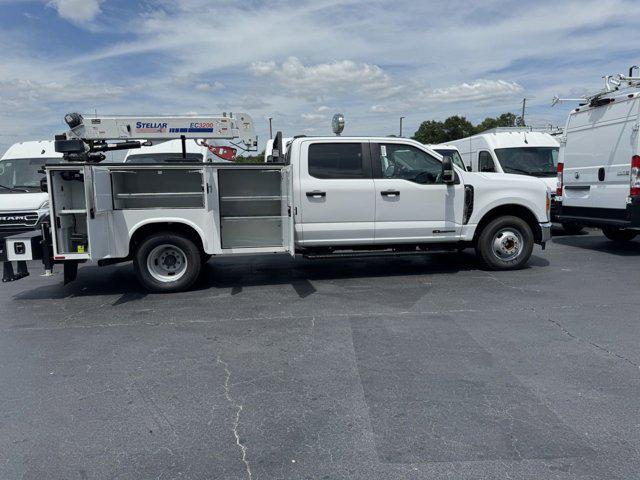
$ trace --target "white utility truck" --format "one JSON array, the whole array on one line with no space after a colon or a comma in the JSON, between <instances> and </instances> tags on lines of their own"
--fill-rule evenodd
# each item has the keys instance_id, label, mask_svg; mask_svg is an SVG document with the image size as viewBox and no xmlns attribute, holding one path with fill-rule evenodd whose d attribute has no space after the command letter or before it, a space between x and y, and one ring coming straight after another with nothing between
<instances>
[{"instance_id":1,"label":"white utility truck","mask_svg":"<svg viewBox=\"0 0 640 480\"><path fill-rule=\"evenodd\" d=\"M627 75L605 76L605 89L593 95L579 100L581 104L570 112L561 141L558 174L557 198L558 202L558 217L561 222L573 222L577 224L600 228L609 239L616 241L630 241L640 233L640 76L632 76L639 67L632 67ZM562 100L555 98L554 103Z\"/></svg>"},{"instance_id":2,"label":"white utility truck","mask_svg":"<svg viewBox=\"0 0 640 480\"><path fill-rule=\"evenodd\" d=\"M48 194L41 191L41 181L44 177L43 165L47 163L58 162L62 159L62 155L54 150L54 141L27 141L14 144L6 151L0 160L0 239L13 235L26 232L39 231L43 223L48 217L49 213ZM10 281L27 274L23 264L16 275L4 249L4 242L0 240L0 260L3 264L3 281Z\"/></svg>"},{"instance_id":3,"label":"white utility truck","mask_svg":"<svg viewBox=\"0 0 640 480\"><path fill-rule=\"evenodd\" d=\"M186 140L184 156L183 157L182 140L171 140L135 149L128 150L124 159L125 163L138 163L152 164L190 162L230 162L235 159L237 150L231 147L219 145L212 142L206 142L196 139Z\"/></svg>"},{"instance_id":4,"label":"white utility truck","mask_svg":"<svg viewBox=\"0 0 640 480\"><path fill-rule=\"evenodd\" d=\"M57 138L56 148L66 156L64 162L46 167L50 200L53 260L65 265L65 283L75 278L78 263L92 260L102 265L132 260L139 282L149 290L165 292L188 289L196 280L203 264L211 255L240 255L273 253L299 255L315 259L332 257L424 254L428 251L473 246L489 269L518 269L527 263L535 243L543 245L550 239L549 194L540 181L520 175L471 173L453 165L449 157L443 157L411 139L382 137L297 137L292 140L285 156L277 163L245 164L202 163L152 164L100 164L104 151L135 147L135 137L151 141L179 138L239 138L248 148L258 148L252 122L247 114L194 119L187 117L142 118L122 117L85 118L75 113L64 117L71 130ZM6 248L24 252L23 259L29 259L28 238L9 237ZM191 133L188 124L208 125ZM283 152L283 146L278 143L273 152Z\"/></svg>"},{"instance_id":5,"label":"white utility truck","mask_svg":"<svg viewBox=\"0 0 640 480\"><path fill-rule=\"evenodd\" d=\"M550 191L552 203L551 216L552 221L557 222L555 197L557 178L557 168L559 149L559 141L547 131L537 131L529 127L499 127L476 135L449 142L448 146L457 147L467 168L473 171L488 173L508 173L531 176L541 179ZM562 225L567 233L576 234L582 230L581 226L571 221ZM445 145L434 146L435 150L445 147Z\"/></svg>"}]
</instances>

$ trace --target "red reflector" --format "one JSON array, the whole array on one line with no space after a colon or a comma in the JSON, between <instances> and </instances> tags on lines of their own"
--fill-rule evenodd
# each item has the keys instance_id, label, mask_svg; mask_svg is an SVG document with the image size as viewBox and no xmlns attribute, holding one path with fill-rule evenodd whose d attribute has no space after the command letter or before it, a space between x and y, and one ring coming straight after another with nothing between
<instances>
[{"instance_id":1,"label":"red reflector","mask_svg":"<svg viewBox=\"0 0 640 480\"><path fill-rule=\"evenodd\" d=\"M640 156L635 154L632 158L631 166L630 181L630 196L635 197L640 196Z\"/></svg>"},{"instance_id":2,"label":"red reflector","mask_svg":"<svg viewBox=\"0 0 640 480\"><path fill-rule=\"evenodd\" d=\"M237 150L235 148L224 146L208 146L211 153L224 160L230 161L234 161L236 157Z\"/></svg>"},{"instance_id":3,"label":"red reflector","mask_svg":"<svg viewBox=\"0 0 640 480\"><path fill-rule=\"evenodd\" d=\"M557 182L556 195L558 196L562 196L563 184L563 175L564 165L562 162L557 164Z\"/></svg>"},{"instance_id":4,"label":"red reflector","mask_svg":"<svg viewBox=\"0 0 640 480\"><path fill-rule=\"evenodd\" d=\"M56 256L55 255L54 260L63 260L66 258L63 256Z\"/></svg>"}]
</instances>

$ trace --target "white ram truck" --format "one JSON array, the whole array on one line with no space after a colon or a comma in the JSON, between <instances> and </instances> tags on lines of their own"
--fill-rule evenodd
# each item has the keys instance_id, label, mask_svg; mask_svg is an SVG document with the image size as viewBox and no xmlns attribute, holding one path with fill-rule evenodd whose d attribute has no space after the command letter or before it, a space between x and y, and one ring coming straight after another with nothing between
<instances>
[{"instance_id":1,"label":"white ram truck","mask_svg":"<svg viewBox=\"0 0 640 480\"><path fill-rule=\"evenodd\" d=\"M198 277L203 263L211 256L277 253L317 258L423 254L429 251L473 247L489 269L516 269L525 266L536 243L543 246L550 238L549 206L550 198L545 184L534 178L520 175L467 172L429 148L411 139L382 137L296 137L291 142L280 162L244 165L207 163L146 165L67 162L47 167L52 216L53 261L65 264L65 282L75 278L78 262L95 261L100 265L132 260L139 282L149 290L165 292L189 289ZM81 137L89 132L74 121L72 130L59 145L68 157L105 145ZM15 246L22 239L13 236L7 249L29 250ZM275 151L283 152L282 144Z\"/></svg>"}]
</instances>

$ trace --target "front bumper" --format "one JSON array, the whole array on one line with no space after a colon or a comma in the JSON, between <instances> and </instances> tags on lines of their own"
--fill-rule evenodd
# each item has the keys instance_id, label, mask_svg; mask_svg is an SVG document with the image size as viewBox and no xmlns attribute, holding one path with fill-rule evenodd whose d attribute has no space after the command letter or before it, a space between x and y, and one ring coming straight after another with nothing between
<instances>
[{"instance_id":1,"label":"front bumper","mask_svg":"<svg viewBox=\"0 0 640 480\"><path fill-rule=\"evenodd\" d=\"M550 240L552 235L551 233L552 223L548 222L549 223L543 223L539 224L540 229L539 234L539 238L537 242L536 242L544 247L546 243Z\"/></svg>"}]
</instances>

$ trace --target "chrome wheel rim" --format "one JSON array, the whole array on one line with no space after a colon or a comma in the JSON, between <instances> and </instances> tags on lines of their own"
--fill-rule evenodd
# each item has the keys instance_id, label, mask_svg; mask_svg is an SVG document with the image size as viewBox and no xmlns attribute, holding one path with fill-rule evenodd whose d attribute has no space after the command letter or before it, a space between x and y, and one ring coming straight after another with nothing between
<instances>
[{"instance_id":1,"label":"chrome wheel rim","mask_svg":"<svg viewBox=\"0 0 640 480\"><path fill-rule=\"evenodd\" d=\"M499 259L503 261L510 261L519 257L522 252L524 244L522 234L517 229L510 227L499 230L494 236L492 243L492 250L494 255Z\"/></svg>"},{"instance_id":2,"label":"chrome wheel rim","mask_svg":"<svg viewBox=\"0 0 640 480\"><path fill-rule=\"evenodd\" d=\"M156 280L163 283L175 282L185 275L188 265L187 258L183 250L175 245L167 244L163 244L152 249L147 258L147 268L152 277Z\"/></svg>"}]
</instances>

